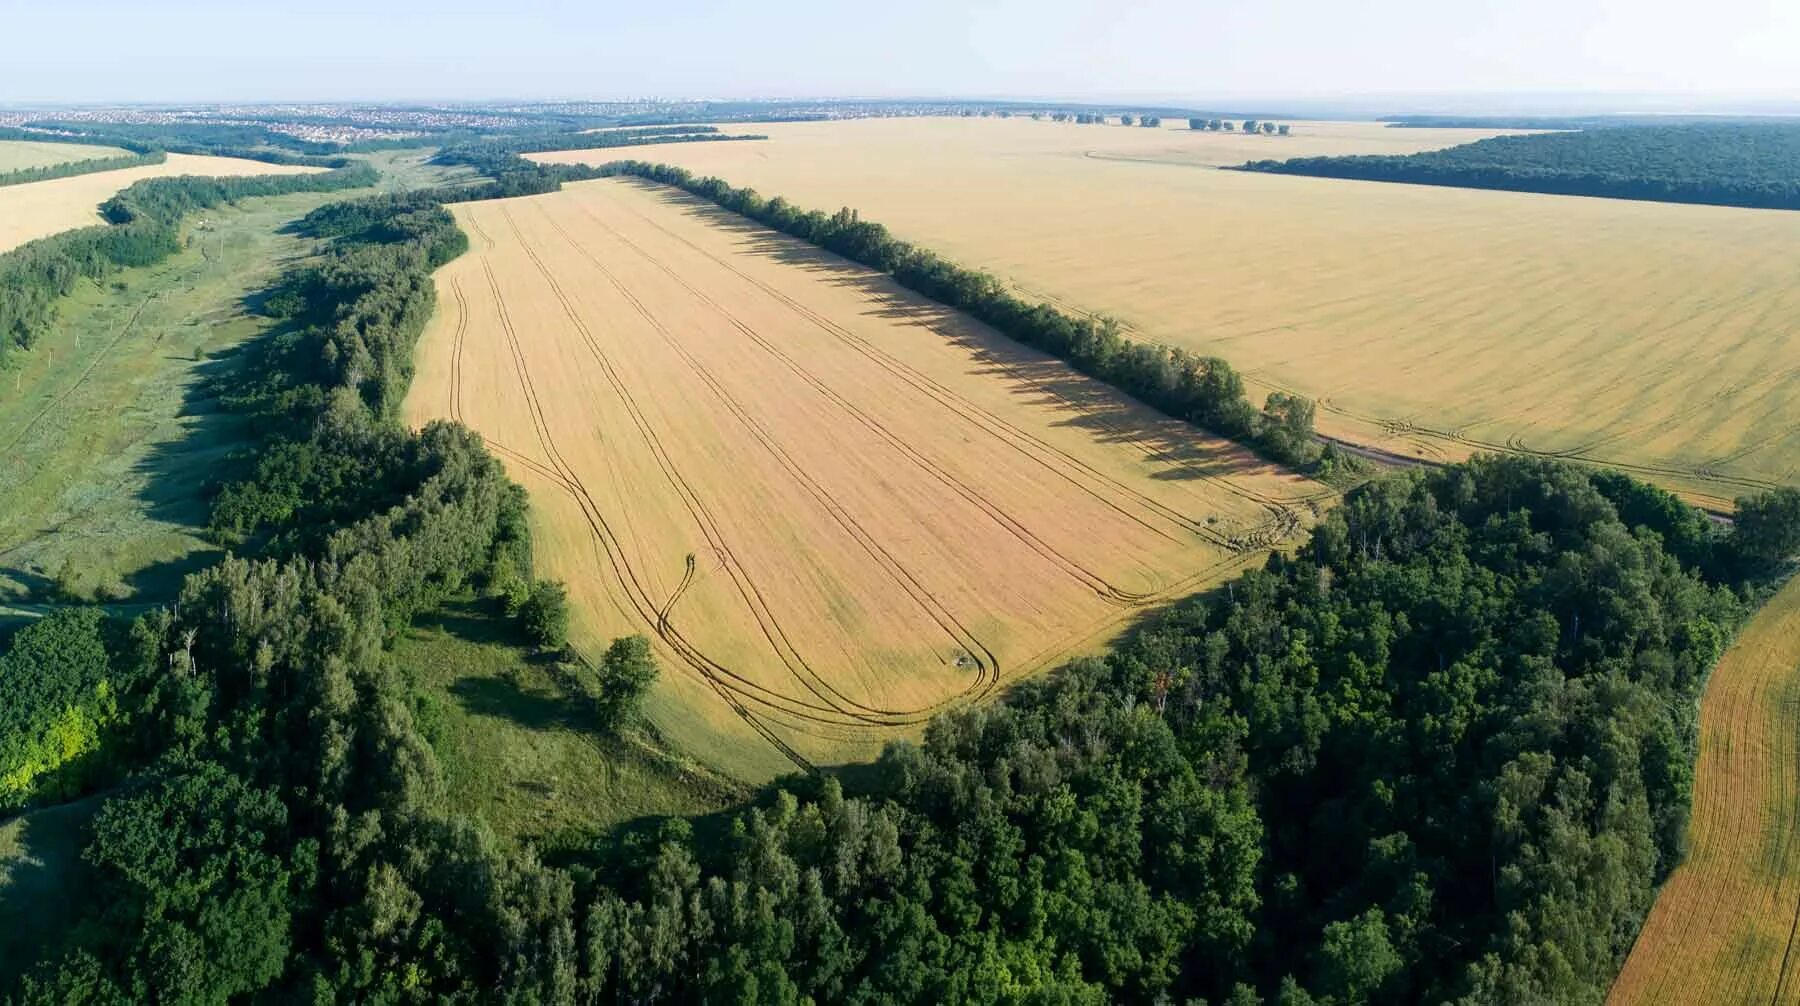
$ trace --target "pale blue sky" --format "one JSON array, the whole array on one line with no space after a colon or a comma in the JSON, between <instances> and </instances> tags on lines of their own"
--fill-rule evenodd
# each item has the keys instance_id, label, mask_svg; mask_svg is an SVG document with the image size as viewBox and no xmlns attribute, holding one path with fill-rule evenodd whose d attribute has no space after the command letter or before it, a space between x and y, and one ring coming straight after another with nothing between
<instances>
[{"instance_id":1,"label":"pale blue sky","mask_svg":"<svg viewBox=\"0 0 1800 1006\"><path fill-rule=\"evenodd\" d=\"M1000 0L873 3L770 0L756 3L346 0L0 0L0 102L417 98L843 95L950 95L1249 100L1376 94L1500 92L1716 92L1800 95L1800 0L1151 0Z\"/></svg>"}]
</instances>

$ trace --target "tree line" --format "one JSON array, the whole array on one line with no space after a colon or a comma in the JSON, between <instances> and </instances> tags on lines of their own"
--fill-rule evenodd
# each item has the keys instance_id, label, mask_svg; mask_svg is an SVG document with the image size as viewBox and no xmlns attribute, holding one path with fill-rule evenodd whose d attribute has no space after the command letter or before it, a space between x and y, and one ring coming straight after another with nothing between
<instances>
[{"instance_id":1,"label":"tree line","mask_svg":"<svg viewBox=\"0 0 1800 1006\"><path fill-rule=\"evenodd\" d=\"M159 164L166 162L166 153L159 150L146 153L68 161L50 165L18 169L10 172L0 173L0 187L43 181L86 174Z\"/></svg>"},{"instance_id":2,"label":"tree line","mask_svg":"<svg viewBox=\"0 0 1800 1006\"><path fill-rule=\"evenodd\" d=\"M33 241L0 255L0 366L12 351L29 348L53 325L56 301L70 293L80 279L98 280L122 268L148 266L180 250L180 221L185 213L250 197L299 192L331 192L373 184L377 176L371 167L362 164L319 174L225 178L179 177L148 179L135 183L103 204L102 213L111 224L73 230Z\"/></svg>"},{"instance_id":3,"label":"tree line","mask_svg":"<svg viewBox=\"0 0 1800 1006\"><path fill-rule=\"evenodd\" d=\"M595 169L600 175L627 175L677 187L772 228L889 275L906 288L975 317L1006 336L1062 359L1078 370L1169 414L1241 443L1272 459L1292 466L1311 466L1322 454L1311 433L1315 409L1310 401L1282 394L1271 395L1261 410L1246 397L1242 378L1223 360L1182 349L1125 338L1115 320L1071 315L1051 305L1021 299L994 276L958 265L891 235L883 225L863 220L849 207L832 214L802 210L779 197L770 198L711 177L697 177L682 168L639 161L619 161Z\"/></svg>"},{"instance_id":4,"label":"tree line","mask_svg":"<svg viewBox=\"0 0 1800 1006\"><path fill-rule=\"evenodd\" d=\"M1364 155L1255 161L1242 166L1243 170L1419 184L1778 209L1800 209L1800 125L1781 123L1696 123L1664 126L1639 125L1490 138L1442 150L1405 155Z\"/></svg>"},{"instance_id":5,"label":"tree line","mask_svg":"<svg viewBox=\"0 0 1800 1006\"><path fill-rule=\"evenodd\" d=\"M763 140L768 136L761 134L723 134L714 126L669 126L620 128L588 132L557 131L526 135L512 135L482 139L446 147L437 156L439 163L481 165L505 156L539 152L584 150L669 143Z\"/></svg>"},{"instance_id":6,"label":"tree line","mask_svg":"<svg viewBox=\"0 0 1800 1006\"><path fill-rule=\"evenodd\" d=\"M1242 131L1246 133L1259 133L1263 135L1275 135L1286 136L1290 134L1290 125L1247 119L1242 122ZM1202 131L1224 131L1229 132L1238 130L1238 124L1230 120L1199 118L1188 118L1189 130Z\"/></svg>"}]
</instances>

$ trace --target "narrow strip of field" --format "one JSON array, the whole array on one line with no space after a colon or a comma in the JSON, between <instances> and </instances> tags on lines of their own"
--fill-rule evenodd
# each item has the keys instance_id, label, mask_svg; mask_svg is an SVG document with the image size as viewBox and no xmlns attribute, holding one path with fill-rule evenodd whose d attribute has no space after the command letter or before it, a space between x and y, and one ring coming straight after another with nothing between
<instances>
[{"instance_id":1,"label":"narrow strip of field","mask_svg":"<svg viewBox=\"0 0 1800 1006\"><path fill-rule=\"evenodd\" d=\"M288 174L323 170L319 168L273 164L239 158L170 154L164 163L10 186L0 187L0 253L26 242L74 228L102 223L98 206L125 187L145 178L185 175L232 176Z\"/></svg>"},{"instance_id":2,"label":"narrow strip of field","mask_svg":"<svg viewBox=\"0 0 1800 1006\"><path fill-rule=\"evenodd\" d=\"M67 163L125 156L130 152L121 148L94 145L31 141L0 141L0 174L25 169L45 167Z\"/></svg>"},{"instance_id":3,"label":"narrow strip of field","mask_svg":"<svg viewBox=\"0 0 1800 1006\"><path fill-rule=\"evenodd\" d=\"M1753 619L1712 674L1701 706L1701 734L1688 857L1665 884L1608 999L1612 1004L1693 1003L1783 1004L1800 1002L1800 738L1800 579L1795 579Z\"/></svg>"},{"instance_id":4,"label":"narrow strip of field","mask_svg":"<svg viewBox=\"0 0 1800 1006\"><path fill-rule=\"evenodd\" d=\"M569 581L586 646L632 631L652 635L670 672L651 707L659 726L686 750L741 777L872 755L886 740L915 731L934 713L1061 660L1154 604L1220 580L1301 531L1331 493L1144 408L874 274L669 190L603 180L545 196L455 206L474 248L439 274L441 312L423 341L407 415L413 422L450 415L480 430L532 492L544 574Z\"/></svg>"}]
</instances>

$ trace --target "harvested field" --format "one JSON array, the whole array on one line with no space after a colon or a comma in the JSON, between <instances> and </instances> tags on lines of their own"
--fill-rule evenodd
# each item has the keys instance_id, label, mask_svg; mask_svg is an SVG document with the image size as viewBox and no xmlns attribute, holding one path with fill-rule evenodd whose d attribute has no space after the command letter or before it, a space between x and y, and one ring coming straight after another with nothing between
<instances>
[{"instance_id":1,"label":"harvested field","mask_svg":"<svg viewBox=\"0 0 1800 1006\"><path fill-rule=\"evenodd\" d=\"M1800 747L1800 581L1791 581L1752 621L1713 672L1701 708L1701 736L1687 858L1665 884L1607 1001L1614 1004L1691 1003L1783 1004L1800 1002L1800 955L1796 947L1800 918Z\"/></svg>"},{"instance_id":2,"label":"harvested field","mask_svg":"<svg viewBox=\"0 0 1800 1006\"><path fill-rule=\"evenodd\" d=\"M165 163L10 186L0 187L0 253L37 238L75 228L102 223L97 207L125 187L145 178L182 175L235 176L287 174L323 170L317 168L271 164L247 159L179 154L168 154Z\"/></svg>"},{"instance_id":3,"label":"harvested field","mask_svg":"<svg viewBox=\"0 0 1800 1006\"><path fill-rule=\"evenodd\" d=\"M552 195L453 206L474 247L439 273L440 312L422 342L407 413L410 422L451 415L480 430L532 494L542 575L567 580L577 614L577 642L590 653L616 635L643 632L655 641L665 673L649 708L656 725L681 748L739 778L763 778L799 764L869 758L886 740L915 732L933 712L974 699L1094 644L1149 607L1227 577L1301 531L1331 493L1150 411L872 273L671 191L620 180L578 184Z\"/></svg>"},{"instance_id":4,"label":"harvested field","mask_svg":"<svg viewBox=\"0 0 1800 1006\"><path fill-rule=\"evenodd\" d=\"M45 167L60 164L105 158L127 156L130 152L121 148L93 145L27 141L0 141L0 174L31 168Z\"/></svg>"},{"instance_id":5,"label":"harvested field","mask_svg":"<svg viewBox=\"0 0 1800 1006\"><path fill-rule=\"evenodd\" d=\"M670 145L634 155L681 165L819 209L850 205L908 238L1070 308L1111 313L1148 338L1220 355L1248 374L1256 392L1287 388L1321 400L1320 430L1361 445L1431 460L1457 459L1477 450L1508 450L1595 462L1633 472L1721 510L1742 493L1800 480L1800 284L1800 214L1264 175L1205 169L1252 158L1425 149L1474 139L1474 131L1387 129L1370 124L1297 124L1288 138L1014 120L873 120L759 125L772 138L758 143ZM533 155L539 160L600 162L621 156L617 150Z\"/></svg>"}]
</instances>

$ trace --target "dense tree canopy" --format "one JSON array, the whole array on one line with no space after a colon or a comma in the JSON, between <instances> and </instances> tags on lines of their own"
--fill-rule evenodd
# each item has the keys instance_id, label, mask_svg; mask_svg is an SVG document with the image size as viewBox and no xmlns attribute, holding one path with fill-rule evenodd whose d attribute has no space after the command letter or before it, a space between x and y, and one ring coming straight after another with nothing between
<instances>
[{"instance_id":1,"label":"dense tree canopy","mask_svg":"<svg viewBox=\"0 0 1800 1006\"><path fill-rule=\"evenodd\" d=\"M1664 126L1620 126L1487 139L1442 150L1395 156L1364 155L1250 162L1246 170L1370 180L1661 201L1800 210L1800 125L1785 123L1696 123Z\"/></svg>"}]
</instances>

